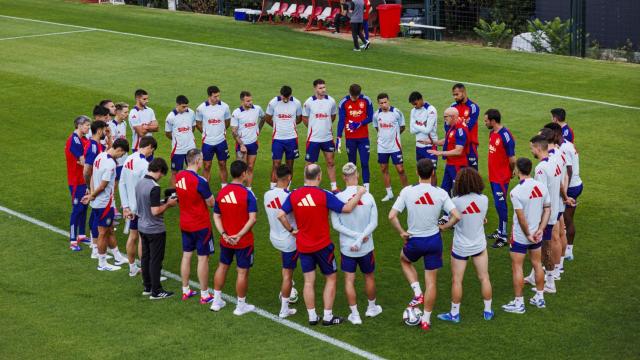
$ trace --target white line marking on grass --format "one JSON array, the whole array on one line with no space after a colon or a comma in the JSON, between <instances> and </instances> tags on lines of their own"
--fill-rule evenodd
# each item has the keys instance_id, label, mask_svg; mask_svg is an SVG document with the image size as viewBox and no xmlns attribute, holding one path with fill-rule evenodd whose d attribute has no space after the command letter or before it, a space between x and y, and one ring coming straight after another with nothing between
<instances>
[{"instance_id":1,"label":"white line marking on grass","mask_svg":"<svg viewBox=\"0 0 640 360\"><path fill-rule=\"evenodd\" d=\"M19 36L3 38L0 38L0 41L12 40L29 38L42 37L58 35L62 35L69 34L87 32L96 31L98 30L90 29L85 29L81 30L72 31L58 32L48 33L42 34L38 34Z\"/></svg>"},{"instance_id":2,"label":"white line marking on grass","mask_svg":"<svg viewBox=\"0 0 640 360\"><path fill-rule=\"evenodd\" d=\"M258 315L287 327L349 352L367 359L380 360L385 359L367 351L361 349L345 342L334 338L311 329L289 320L279 318L278 316L256 306L254 312ZM0 210L8 214L51 231L68 238L70 233L52 225L39 220L22 213L13 210L0 205ZM162 274L181 283L181 276L162 269ZM227 301L236 304L236 298L226 294L222 294L223 298ZM189 282L191 287L200 289L199 283L191 280Z\"/></svg>"},{"instance_id":3,"label":"white line marking on grass","mask_svg":"<svg viewBox=\"0 0 640 360\"><path fill-rule=\"evenodd\" d=\"M223 46L188 41L119 31L68 24L35 19L10 16L6 15L0 15L0 18L3 18L72 27L115 34L177 43L181 44L213 48L251 54L312 63L317 64L335 66L352 69L369 71L393 75L423 79L451 83L456 83L461 82L469 85L486 88L548 97L579 102L595 104L613 107L636 110L640 110L640 107L595 100L534 91L493 85L449 79L431 76L407 73L389 70L345 64L290 56Z\"/></svg>"}]
</instances>

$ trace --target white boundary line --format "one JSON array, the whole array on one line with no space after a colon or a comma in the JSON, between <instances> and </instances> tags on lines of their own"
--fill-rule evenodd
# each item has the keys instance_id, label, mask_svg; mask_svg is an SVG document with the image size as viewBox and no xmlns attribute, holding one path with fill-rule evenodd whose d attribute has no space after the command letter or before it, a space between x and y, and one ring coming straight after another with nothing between
<instances>
[{"instance_id":1,"label":"white boundary line","mask_svg":"<svg viewBox=\"0 0 640 360\"><path fill-rule=\"evenodd\" d=\"M626 109L640 110L640 107L595 100L534 91L493 85L463 81L423 75L414 74L382 69L352 65L317 60L284 55L250 50L229 47L161 37L97 28L26 18L4 15L0 15L0 18L28 21L53 25L65 26L97 31L114 34L171 42L187 45L198 46L265 56L324 65L336 66L346 68L415 78L451 83L456 83L460 82L473 86L506 91L554 98L579 102L595 104Z\"/></svg>"},{"instance_id":2,"label":"white boundary line","mask_svg":"<svg viewBox=\"0 0 640 360\"><path fill-rule=\"evenodd\" d=\"M334 338L311 329L289 320L279 318L278 316L256 306L254 313L260 316L324 342L347 351L351 353L367 359L378 360L385 360L384 358L356 347L343 341ZM39 220L22 213L13 210L0 205L0 211L4 212L8 214L51 231L62 236L69 237L69 233L52 225ZM181 281L181 276L162 269L162 274L179 282ZM236 298L226 294L221 295L226 301L236 304ZM199 283L190 280L190 286L194 288L200 289Z\"/></svg>"},{"instance_id":3,"label":"white boundary line","mask_svg":"<svg viewBox=\"0 0 640 360\"><path fill-rule=\"evenodd\" d=\"M42 37L58 35L62 35L69 34L86 32L97 31L93 29L84 29L82 30L71 31L61 32L57 32L41 34L28 35L11 37L4 38L0 38L0 42L1 41L20 39L29 38Z\"/></svg>"}]
</instances>

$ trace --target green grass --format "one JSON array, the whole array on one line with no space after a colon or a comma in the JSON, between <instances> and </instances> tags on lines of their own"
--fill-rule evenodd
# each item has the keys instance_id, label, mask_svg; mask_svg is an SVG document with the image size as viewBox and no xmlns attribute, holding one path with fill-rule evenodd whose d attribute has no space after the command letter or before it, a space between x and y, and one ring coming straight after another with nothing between
<instances>
[{"instance_id":1,"label":"green grass","mask_svg":"<svg viewBox=\"0 0 640 360\"><path fill-rule=\"evenodd\" d=\"M493 322L481 320L482 304L473 268L468 270L460 325L452 326L434 320L433 332L426 334L400 324L400 314L411 292L399 269L398 256L402 243L384 218L391 204L379 203L380 225L375 234L379 301L385 310L381 316L358 327L348 325L319 331L386 358L494 358L498 357L637 358L640 351L634 340L640 324L637 308L638 280L634 256L640 250L634 224L640 214L635 205L638 156L634 149L640 134L639 111L472 86L468 90L481 109L498 108L517 141L517 155L530 156L526 140L549 120L549 108L565 107L576 134L585 189L577 215L576 262L568 263L557 295L547 296L548 308L519 316L498 312ZM304 99L312 93L311 81L319 76L327 80L329 92L337 99L345 94L349 84L357 81L372 98L381 90L390 94L392 103L408 116L407 95L417 89L441 112L451 101L449 83L298 61L101 32L8 40L0 42L0 144L0 164L5 176L0 177L0 204L65 229L69 208L64 163L63 146L75 115L89 112L102 97L131 102L134 89L141 87L150 91L151 105L162 124L177 94L188 95L194 107L204 99L207 85L219 84L224 100L233 107L238 106L237 95L243 88L252 91L256 103L264 106L284 82L290 85L298 98ZM298 358L319 355L346 357L353 355L257 316L234 317L229 310L214 315L194 302L185 305L176 300L153 304L139 297L140 285L123 273L97 274L87 252L70 254L61 236L0 213L2 288L0 299L0 358L63 357L141 357L160 350L163 357L218 354L231 358L262 357ZM352 54L349 42L296 32L284 27L238 23L226 18L126 7L98 6L60 1L0 1L0 14L31 18L363 66L640 106L640 66L521 53L442 42L428 42L405 39L375 46L366 53ZM256 227L256 263L251 275L249 301L271 312L278 311L279 257L269 243L267 218L261 212ZM489 251L495 309L512 298L509 256L505 249ZM74 30L68 27L0 18L0 38ZM165 268L177 274L181 253L176 210L167 215L169 234ZM254 187L260 199L269 182L269 128L262 135ZM437 314L449 308L450 269L447 258L439 276ZM372 155L372 194L379 199L385 193ZM411 135L403 135L409 174L415 173ZM481 173L486 174L486 130L480 125ZM340 285L334 312L346 316L347 305ZM171 146L163 136L156 136L160 143L159 156L167 157ZM305 325L304 306L292 320ZM496 226L495 212L490 209L488 231ZM166 287L177 291L179 283L170 281ZM338 165L346 163L346 154L338 155ZM445 247L451 244L451 234L445 234ZM159 322L161 327L148 334L148 329ZM227 285L224 292L233 294L233 286ZM361 308L364 303L363 290L359 291ZM215 175L212 189L219 188ZM398 178L392 177L398 193ZM300 175L302 162L295 167ZM303 283L298 270L296 280Z\"/></svg>"}]
</instances>

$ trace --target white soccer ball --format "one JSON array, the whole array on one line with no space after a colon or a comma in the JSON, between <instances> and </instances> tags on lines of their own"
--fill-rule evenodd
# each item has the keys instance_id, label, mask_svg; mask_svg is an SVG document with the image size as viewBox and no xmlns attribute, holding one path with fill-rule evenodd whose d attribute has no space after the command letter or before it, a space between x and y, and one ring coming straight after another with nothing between
<instances>
[{"instance_id":1,"label":"white soccer ball","mask_svg":"<svg viewBox=\"0 0 640 360\"><path fill-rule=\"evenodd\" d=\"M298 299L298 293L296 289L294 288L292 288L289 299L289 303L292 304L293 304L297 303Z\"/></svg>"},{"instance_id":2,"label":"white soccer ball","mask_svg":"<svg viewBox=\"0 0 640 360\"><path fill-rule=\"evenodd\" d=\"M406 325L411 326L415 326L420 324L422 316L422 312L421 310L417 308L408 307L404 310L403 315L403 320Z\"/></svg>"}]
</instances>

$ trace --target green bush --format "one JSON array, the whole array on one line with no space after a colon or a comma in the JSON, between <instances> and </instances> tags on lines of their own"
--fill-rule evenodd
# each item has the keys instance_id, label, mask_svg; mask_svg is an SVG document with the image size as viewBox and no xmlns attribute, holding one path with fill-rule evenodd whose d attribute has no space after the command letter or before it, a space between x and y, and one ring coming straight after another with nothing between
<instances>
[{"instance_id":1,"label":"green bush","mask_svg":"<svg viewBox=\"0 0 640 360\"><path fill-rule=\"evenodd\" d=\"M561 55L569 55L569 52L571 40L571 34L570 30L571 26L571 21L569 20L563 22L558 16L551 21L542 22L539 18L528 22L528 31L532 33L532 37L531 44L537 52L546 52ZM548 43L548 47L544 45Z\"/></svg>"},{"instance_id":2,"label":"green bush","mask_svg":"<svg viewBox=\"0 0 640 360\"><path fill-rule=\"evenodd\" d=\"M499 47L503 46L505 42L511 38L512 30L507 28L504 22L498 24L494 21L489 23L482 19L479 19L478 27L474 27L475 33L483 39L483 44L486 46L495 47Z\"/></svg>"}]
</instances>

